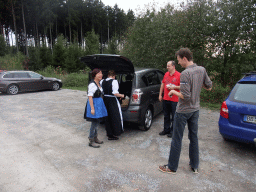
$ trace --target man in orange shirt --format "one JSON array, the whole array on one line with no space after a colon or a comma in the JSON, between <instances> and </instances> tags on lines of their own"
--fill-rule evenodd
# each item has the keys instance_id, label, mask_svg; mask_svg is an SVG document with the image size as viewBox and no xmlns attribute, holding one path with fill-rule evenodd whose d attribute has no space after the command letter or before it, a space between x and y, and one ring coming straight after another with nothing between
<instances>
[{"instance_id":1,"label":"man in orange shirt","mask_svg":"<svg viewBox=\"0 0 256 192\"><path fill-rule=\"evenodd\" d=\"M171 98L168 94L170 90L175 90L179 92L180 86L180 74L175 68L175 62L173 61L168 61L167 64L167 70L168 70L165 74L161 84L159 96L159 101L163 101L164 119L164 130L158 134L162 136L167 135L168 137L172 137L173 129L173 122L174 116L176 109L177 104L179 100L178 96L174 95ZM164 96L162 96L162 95L164 91ZM172 116L172 118L169 117Z\"/></svg>"}]
</instances>

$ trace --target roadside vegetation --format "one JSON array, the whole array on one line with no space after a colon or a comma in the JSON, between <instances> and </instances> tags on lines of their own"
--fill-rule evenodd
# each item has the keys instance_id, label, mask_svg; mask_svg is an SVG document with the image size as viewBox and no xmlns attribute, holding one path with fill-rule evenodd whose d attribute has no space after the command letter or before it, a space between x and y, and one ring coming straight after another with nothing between
<instances>
[{"instance_id":1,"label":"roadside vegetation","mask_svg":"<svg viewBox=\"0 0 256 192\"><path fill-rule=\"evenodd\" d=\"M0 70L19 70L23 69L35 71L45 76L62 79L64 88L86 90L89 69L80 62L79 57L87 55L102 53L119 54L125 56L131 60L136 67L152 67L166 71L166 62L170 60L176 60L175 53L180 47L189 47L194 55L194 62L201 66L204 66L213 82L213 88L210 92L202 90L201 97L202 105L212 108L219 108L237 81L247 72L256 70L256 57L255 2L251 0L222 0L218 1L208 0L197 0L181 3L179 7L168 4L158 12L152 7L148 7L136 17L131 10L126 14L116 6L112 9L98 1L80 1L70 0L68 6L64 0L59 8L57 4L52 7L47 7L50 0L41 1L43 9L39 9L27 1L2 1L8 5L13 6L17 12L16 16L18 20L24 16L30 26L38 26L36 35L34 29L29 30L30 40L34 38L35 44L29 46L23 34L18 35L23 38L15 39L20 42L15 46L10 46L6 37L0 34ZM0 15L5 24L13 31L23 31L23 25L19 25L14 29L16 19L4 16L7 15L15 17L15 13L4 8ZM73 12L79 1L80 7L89 8L88 13L95 14L94 16L87 15L82 9L77 9L77 14ZM35 14L35 19L31 20L28 13L34 10L38 10ZM19 15L21 6L25 7L23 15ZM183 69L177 66L177 69L180 73ZM63 18L70 19L62 23ZM66 8L70 6L70 13ZM110 25L108 33L108 19ZM20 23L25 22L20 19Z\"/></svg>"}]
</instances>

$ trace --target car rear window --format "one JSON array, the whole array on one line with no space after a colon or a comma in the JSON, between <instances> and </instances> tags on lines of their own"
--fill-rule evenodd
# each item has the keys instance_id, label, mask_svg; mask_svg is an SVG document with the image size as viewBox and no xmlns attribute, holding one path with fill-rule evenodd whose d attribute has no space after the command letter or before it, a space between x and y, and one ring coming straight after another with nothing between
<instances>
[{"instance_id":1,"label":"car rear window","mask_svg":"<svg viewBox=\"0 0 256 192\"><path fill-rule=\"evenodd\" d=\"M4 78L12 78L14 76L10 73L6 73L3 77Z\"/></svg>"},{"instance_id":2,"label":"car rear window","mask_svg":"<svg viewBox=\"0 0 256 192\"><path fill-rule=\"evenodd\" d=\"M237 83L233 90L232 91L230 96L230 100L233 101L239 102L252 104L256 104L256 84L251 84L247 83L245 84Z\"/></svg>"}]
</instances>

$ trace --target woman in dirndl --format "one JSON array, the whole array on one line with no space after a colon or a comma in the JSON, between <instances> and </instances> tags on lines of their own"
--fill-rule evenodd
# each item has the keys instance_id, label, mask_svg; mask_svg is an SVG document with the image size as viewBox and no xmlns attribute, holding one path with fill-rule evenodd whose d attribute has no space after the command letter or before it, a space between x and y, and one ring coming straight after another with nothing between
<instances>
[{"instance_id":1,"label":"woman in dirndl","mask_svg":"<svg viewBox=\"0 0 256 192\"><path fill-rule=\"evenodd\" d=\"M96 144L103 144L103 141L98 140L97 128L100 122L100 120L108 115L107 112L103 99L102 100L103 94L103 90L99 83L103 76L102 71L99 69L94 69L91 74L93 79L89 84L88 87L88 100L86 106L84 117L87 121L91 121L91 126L89 136L89 145L90 147L99 148L100 146Z\"/></svg>"}]
</instances>

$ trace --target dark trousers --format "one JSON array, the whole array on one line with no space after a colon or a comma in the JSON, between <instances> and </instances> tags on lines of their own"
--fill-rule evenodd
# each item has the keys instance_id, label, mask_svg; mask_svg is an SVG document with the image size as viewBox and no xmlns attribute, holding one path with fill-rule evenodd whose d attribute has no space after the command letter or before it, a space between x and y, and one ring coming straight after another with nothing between
<instances>
[{"instance_id":1,"label":"dark trousers","mask_svg":"<svg viewBox=\"0 0 256 192\"><path fill-rule=\"evenodd\" d=\"M188 124L188 137L190 141L189 148L189 156L190 160L189 165L190 163L191 168L197 169L199 165L199 156L198 135L198 127L199 111L194 111L196 112L186 113L176 113L174 119L174 130L172 139L170 152L169 156L168 165L169 169L174 170L172 171L177 171L179 162L182 144L183 135L186 124Z\"/></svg>"},{"instance_id":2,"label":"dark trousers","mask_svg":"<svg viewBox=\"0 0 256 192\"><path fill-rule=\"evenodd\" d=\"M178 102L168 101L167 100L163 100L164 119L164 130L167 134L168 133L172 134L173 132L173 126L174 116L176 111L176 107Z\"/></svg>"}]
</instances>

